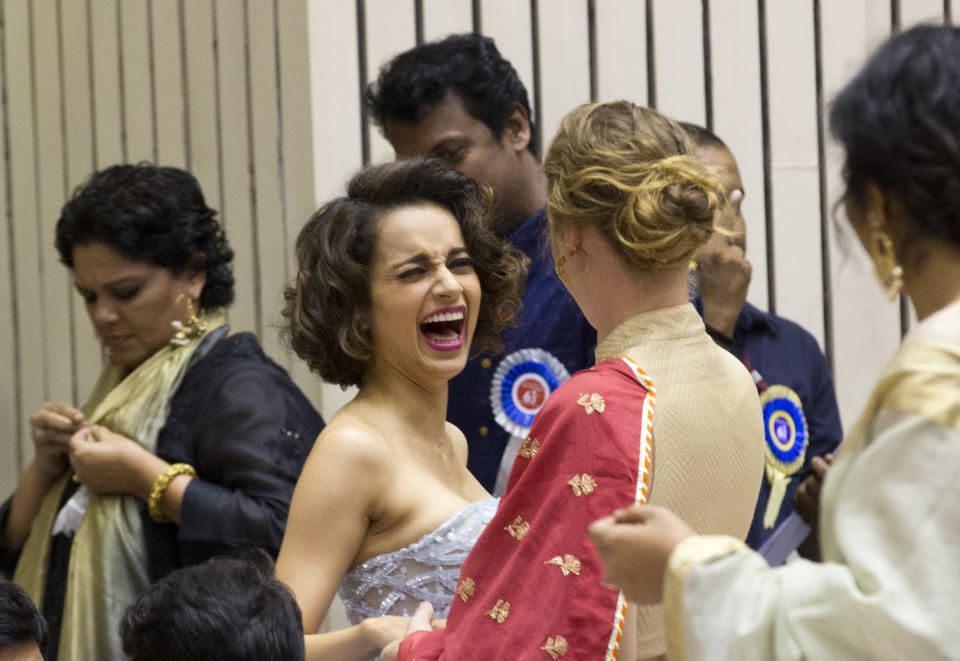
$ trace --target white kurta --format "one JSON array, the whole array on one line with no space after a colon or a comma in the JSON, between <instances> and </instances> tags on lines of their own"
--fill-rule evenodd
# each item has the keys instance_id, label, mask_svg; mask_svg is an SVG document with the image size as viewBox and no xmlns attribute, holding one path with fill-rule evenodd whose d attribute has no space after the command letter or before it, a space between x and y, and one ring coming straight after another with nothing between
<instances>
[{"instance_id":1,"label":"white kurta","mask_svg":"<svg viewBox=\"0 0 960 661\"><path fill-rule=\"evenodd\" d=\"M671 556L665 595L670 659L960 659L960 437L960 303L955 303L920 323L907 338L887 368L861 421L848 438L840 457L829 471L823 493L821 530L824 564L798 562L774 569L735 540L724 537L691 537L680 544Z\"/></svg>"}]
</instances>

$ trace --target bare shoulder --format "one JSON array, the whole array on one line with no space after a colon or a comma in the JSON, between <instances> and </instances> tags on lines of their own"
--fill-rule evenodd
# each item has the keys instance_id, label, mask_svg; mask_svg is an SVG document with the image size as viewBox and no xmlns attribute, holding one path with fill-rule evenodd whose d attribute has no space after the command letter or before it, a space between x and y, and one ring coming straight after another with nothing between
<instances>
[{"instance_id":1,"label":"bare shoulder","mask_svg":"<svg viewBox=\"0 0 960 661\"><path fill-rule=\"evenodd\" d=\"M358 419L354 416L344 416L338 415L327 425L319 435L304 468L304 475L316 475L320 474L343 478L347 480L356 479L356 475L367 475L370 479L380 475L391 466L389 447L381 430Z\"/></svg>"},{"instance_id":2,"label":"bare shoulder","mask_svg":"<svg viewBox=\"0 0 960 661\"><path fill-rule=\"evenodd\" d=\"M457 455L462 461L463 465L466 465L468 456L468 446L466 438L463 432L456 426L452 423L448 421L446 424L446 429L455 451Z\"/></svg>"}]
</instances>

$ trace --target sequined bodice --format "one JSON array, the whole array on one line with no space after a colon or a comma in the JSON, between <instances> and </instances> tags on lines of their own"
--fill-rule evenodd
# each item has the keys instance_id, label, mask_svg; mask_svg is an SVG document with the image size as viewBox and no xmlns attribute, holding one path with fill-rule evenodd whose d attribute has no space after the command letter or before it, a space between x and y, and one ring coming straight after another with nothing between
<instances>
[{"instance_id":1,"label":"sequined bodice","mask_svg":"<svg viewBox=\"0 0 960 661\"><path fill-rule=\"evenodd\" d=\"M491 498L468 505L434 530L405 548L373 557L347 572L340 585L339 594L351 624L356 624L367 617L387 615L412 615L419 602L425 600L433 604L436 617L446 617L454 596L462 564L486 525L495 513L499 499Z\"/></svg>"}]
</instances>

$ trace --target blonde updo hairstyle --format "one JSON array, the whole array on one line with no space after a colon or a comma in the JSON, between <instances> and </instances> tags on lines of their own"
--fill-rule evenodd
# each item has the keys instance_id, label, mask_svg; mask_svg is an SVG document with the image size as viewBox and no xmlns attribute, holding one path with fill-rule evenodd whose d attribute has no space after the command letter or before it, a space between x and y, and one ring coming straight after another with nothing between
<instances>
[{"instance_id":1,"label":"blonde updo hairstyle","mask_svg":"<svg viewBox=\"0 0 960 661\"><path fill-rule=\"evenodd\" d=\"M548 207L552 230L565 226L594 226L623 257L629 267L646 272L686 265L714 231L714 214L723 200L720 180L693 155L695 148L689 136L678 123L652 110L623 101L582 105L566 115L546 155L543 168L548 182Z\"/></svg>"}]
</instances>

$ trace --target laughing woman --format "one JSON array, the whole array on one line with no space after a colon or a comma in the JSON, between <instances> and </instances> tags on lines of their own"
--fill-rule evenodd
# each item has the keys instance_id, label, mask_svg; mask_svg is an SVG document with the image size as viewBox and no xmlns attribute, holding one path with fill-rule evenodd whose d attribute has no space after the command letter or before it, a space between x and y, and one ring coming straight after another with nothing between
<instances>
[{"instance_id":1,"label":"laughing woman","mask_svg":"<svg viewBox=\"0 0 960 661\"><path fill-rule=\"evenodd\" d=\"M518 303L523 263L485 228L489 199L473 181L437 161L415 159L378 166L358 173L349 184L348 194L323 206L303 229L297 241L298 278L286 294L291 346L324 380L344 386L359 385L358 395L335 416L317 440L296 489L289 524L277 565L277 576L293 589L302 611L305 632L316 631L339 587L352 628L307 637L307 659L369 659L386 643L403 635L406 618L378 616L411 614L420 600L430 600L442 616L450 606L463 560L496 508L496 502L466 469L467 446L463 433L446 421L447 381L463 370L471 345L495 350L503 326L511 321Z\"/></svg>"}]
</instances>

